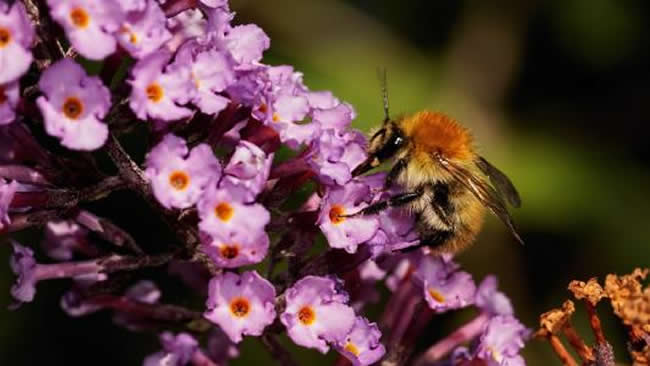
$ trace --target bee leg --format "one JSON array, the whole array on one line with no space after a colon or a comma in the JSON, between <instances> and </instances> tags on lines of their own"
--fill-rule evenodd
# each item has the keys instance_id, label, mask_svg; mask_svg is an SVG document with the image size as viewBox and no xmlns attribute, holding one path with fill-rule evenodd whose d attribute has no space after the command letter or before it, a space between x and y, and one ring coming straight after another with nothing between
<instances>
[{"instance_id":1,"label":"bee leg","mask_svg":"<svg viewBox=\"0 0 650 366\"><path fill-rule=\"evenodd\" d=\"M416 245L399 250L402 253L407 253L419 249L424 246L434 249L439 247L445 244L451 237L453 233L452 231L444 230L432 230L434 231L429 231L423 234L420 239L420 242Z\"/></svg>"},{"instance_id":2,"label":"bee leg","mask_svg":"<svg viewBox=\"0 0 650 366\"><path fill-rule=\"evenodd\" d=\"M413 192L401 193L391 197L386 200L377 202L368 206L361 210L355 213L347 215L341 215L341 217L353 217L366 215L370 215L378 213L390 207L396 207L404 205L409 203L418 198L423 194L424 190L420 190Z\"/></svg>"},{"instance_id":3,"label":"bee leg","mask_svg":"<svg viewBox=\"0 0 650 366\"><path fill-rule=\"evenodd\" d=\"M387 175L385 179L384 186L383 185L384 190L390 189L392 185L399 174L405 169L407 165L407 161L404 159L399 159L393 166Z\"/></svg>"}]
</instances>

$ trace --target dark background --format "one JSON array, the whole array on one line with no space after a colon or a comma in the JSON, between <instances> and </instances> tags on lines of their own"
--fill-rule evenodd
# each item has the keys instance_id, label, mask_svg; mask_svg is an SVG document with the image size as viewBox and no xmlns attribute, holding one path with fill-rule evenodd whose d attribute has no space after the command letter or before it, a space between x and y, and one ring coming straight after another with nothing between
<instances>
[{"instance_id":1,"label":"dark background","mask_svg":"<svg viewBox=\"0 0 650 366\"><path fill-rule=\"evenodd\" d=\"M392 113L409 113L426 108L441 110L455 117L473 130L483 155L509 175L520 190L524 206L513 214L527 245L519 246L500 223L490 217L475 246L457 258L478 281L489 273L497 274L504 290L513 300L517 316L532 329L536 327L539 314L562 303L569 296L566 287L570 280L630 272L634 267L650 265L650 215L648 211L650 178L647 107L650 101L650 22L648 1L614 0L520 1L410 1L370 0L324 1L283 0L279 1L233 1L238 23L259 23L273 40L264 60L272 64L288 63L303 71L306 84L313 90L327 89L355 106L359 115L353 126L367 130L383 118L376 68L386 66ZM39 286L35 301L16 311L0 310L0 365L134 365L159 348L155 334L134 334L112 325L109 313L71 320L58 307L60 296L69 284L63 280ZM128 194L115 197L114 205L125 205L118 222L153 244L166 239L153 218L147 218L145 207L125 209L134 200ZM603 304L599 310L619 361L626 361L623 330ZM531 341L523 352L529 365L558 365L546 343ZM450 332L464 314L444 315L423 337L422 344L430 343ZM254 338L244 341L242 358L231 362L236 365L270 361ZM0 307L10 303L9 288L14 279L7 265L0 268ZM291 350L304 362L327 364L337 357L331 352L327 357L291 345ZM177 290L180 285L172 280L166 283L165 301L184 304L194 302ZM574 322L581 333L592 340L581 307ZM25 244L38 245L38 238L22 235ZM101 212L115 212L114 208L99 204L93 207ZM1 245L0 258L9 258L9 246ZM371 307L371 316L380 307Z\"/></svg>"}]
</instances>

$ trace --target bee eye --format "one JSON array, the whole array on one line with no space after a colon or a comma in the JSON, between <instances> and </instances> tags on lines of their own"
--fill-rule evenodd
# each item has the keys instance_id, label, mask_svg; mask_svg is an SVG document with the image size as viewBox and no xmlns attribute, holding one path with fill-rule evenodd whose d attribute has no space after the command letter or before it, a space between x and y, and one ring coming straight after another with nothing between
<instances>
[{"instance_id":1,"label":"bee eye","mask_svg":"<svg viewBox=\"0 0 650 366\"><path fill-rule=\"evenodd\" d=\"M398 136L395 136L392 142L393 145L396 146L401 146L403 144L404 140L401 136L397 135Z\"/></svg>"}]
</instances>

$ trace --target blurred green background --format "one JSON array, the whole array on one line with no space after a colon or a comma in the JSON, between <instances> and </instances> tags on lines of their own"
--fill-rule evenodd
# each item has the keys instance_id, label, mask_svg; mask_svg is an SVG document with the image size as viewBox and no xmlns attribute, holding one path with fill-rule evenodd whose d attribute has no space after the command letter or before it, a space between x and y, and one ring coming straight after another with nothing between
<instances>
[{"instance_id":1,"label":"blurred green background","mask_svg":"<svg viewBox=\"0 0 650 366\"><path fill-rule=\"evenodd\" d=\"M367 131L383 118L376 69L386 67L392 115L429 108L444 111L472 129L485 157L509 175L520 191L524 206L513 213L526 244L520 247L498 221L491 217L474 247L457 258L478 281L491 272L498 275L503 290L513 299L517 316L530 328L536 328L539 313L560 305L567 296L568 281L631 271L636 266L650 266L650 214L650 156L648 106L650 102L650 2L638 0L491 1L289 0L270 1L233 1L232 6L238 13L237 23L258 23L273 39L264 61L273 64L290 64L304 73L305 83L313 90L329 90L355 107L359 115L353 126ZM53 282L40 287L35 301L14 312L0 310L0 365L135 365L160 347L153 334L135 334L113 326L106 312L79 319L69 319L59 310L58 301L67 283ZM604 305L599 310L619 362L627 361L622 329ZM529 365L559 365L546 343L531 341L523 352ZM431 343L453 329L452 325L468 314L446 314L422 337L421 344ZM253 338L244 341L243 356L232 365L271 362ZM329 364L337 357L289 347L307 364ZM11 303L7 292L14 278L6 265L0 268L0 306ZM580 332L592 340L582 308L574 321ZM9 258L9 248L0 247L0 258ZM170 302L186 301L167 297Z\"/></svg>"}]
</instances>

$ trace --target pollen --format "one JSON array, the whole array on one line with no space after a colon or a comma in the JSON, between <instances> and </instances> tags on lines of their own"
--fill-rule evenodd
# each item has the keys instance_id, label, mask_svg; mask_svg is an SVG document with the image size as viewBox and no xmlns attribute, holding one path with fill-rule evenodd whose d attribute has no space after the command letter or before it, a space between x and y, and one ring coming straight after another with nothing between
<instances>
[{"instance_id":1,"label":"pollen","mask_svg":"<svg viewBox=\"0 0 650 366\"><path fill-rule=\"evenodd\" d=\"M153 81L146 89L146 94L148 99L155 103L160 102L164 96L164 91L162 87L157 83Z\"/></svg>"},{"instance_id":2,"label":"pollen","mask_svg":"<svg viewBox=\"0 0 650 366\"><path fill-rule=\"evenodd\" d=\"M83 8L77 7L79 8L74 8L70 13L70 19L73 25L79 28L85 28L89 25L90 21L90 17L88 13Z\"/></svg>"},{"instance_id":3,"label":"pollen","mask_svg":"<svg viewBox=\"0 0 650 366\"><path fill-rule=\"evenodd\" d=\"M223 258L229 259L233 259L237 257L239 253L239 247L236 245L225 245L220 248L220 253Z\"/></svg>"},{"instance_id":4,"label":"pollen","mask_svg":"<svg viewBox=\"0 0 650 366\"><path fill-rule=\"evenodd\" d=\"M440 292L435 289L431 288L429 288L428 291L429 295L436 301L439 303L443 303L445 302L445 298L444 297Z\"/></svg>"},{"instance_id":5,"label":"pollen","mask_svg":"<svg viewBox=\"0 0 650 366\"><path fill-rule=\"evenodd\" d=\"M185 172L181 171L174 171L169 177L169 182L172 187L173 188L180 191L186 189L188 186L190 181L190 177Z\"/></svg>"},{"instance_id":6,"label":"pollen","mask_svg":"<svg viewBox=\"0 0 650 366\"><path fill-rule=\"evenodd\" d=\"M230 310L233 315L238 318L243 318L247 316L250 312L251 307L249 302L246 298L240 297L236 297L231 301L230 306Z\"/></svg>"},{"instance_id":7,"label":"pollen","mask_svg":"<svg viewBox=\"0 0 650 366\"><path fill-rule=\"evenodd\" d=\"M272 121L277 123L278 122L280 121L280 118L278 114L277 113L273 113L272 117Z\"/></svg>"},{"instance_id":8,"label":"pollen","mask_svg":"<svg viewBox=\"0 0 650 366\"><path fill-rule=\"evenodd\" d=\"M226 202L220 202L215 208L215 213L218 218L223 221L226 222L230 220L234 214L234 209L231 205Z\"/></svg>"},{"instance_id":9,"label":"pollen","mask_svg":"<svg viewBox=\"0 0 650 366\"><path fill-rule=\"evenodd\" d=\"M75 120L80 116L83 112L84 107L82 102L79 98L75 97L68 97L64 102L62 108L63 113L68 119Z\"/></svg>"},{"instance_id":10,"label":"pollen","mask_svg":"<svg viewBox=\"0 0 650 366\"><path fill-rule=\"evenodd\" d=\"M0 86L0 105L4 104L8 99L7 95L6 94L5 89L1 84Z\"/></svg>"},{"instance_id":11,"label":"pollen","mask_svg":"<svg viewBox=\"0 0 650 366\"><path fill-rule=\"evenodd\" d=\"M316 315L313 309L309 306L303 306L298 312L297 317L298 315L298 320L304 325L308 326L312 324L313 324L316 319Z\"/></svg>"},{"instance_id":12,"label":"pollen","mask_svg":"<svg viewBox=\"0 0 650 366\"><path fill-rule=\"evenodd\" d=\"M329 214L330 221L335 225L342 223L346 219L342 216L345 215L345 210L343 206L339 204L336 204L331 207Z\"/></svg>"},{"instance_id":13,"label":"pollen","mask_svg":"<svg viewBox=\"0 0 650 366\"><path fill-rule=\"evenodd\" d=\"M360 351L356 345L351 342L348 341L345 346L344 349L349 352L353 354L356 357L358 357L360 353Z\"/></svg>"},{"instance_id":14,"label":"pollen","mask_svg":"<svg viewBox=\"0 0 650 366\"><path fill-rule=\"evenodd\" d=\"M0 27L0 49L5 47L6 46L10 43L12 39L11 33L8 28Z\"/></svg>"}]
</instances>

